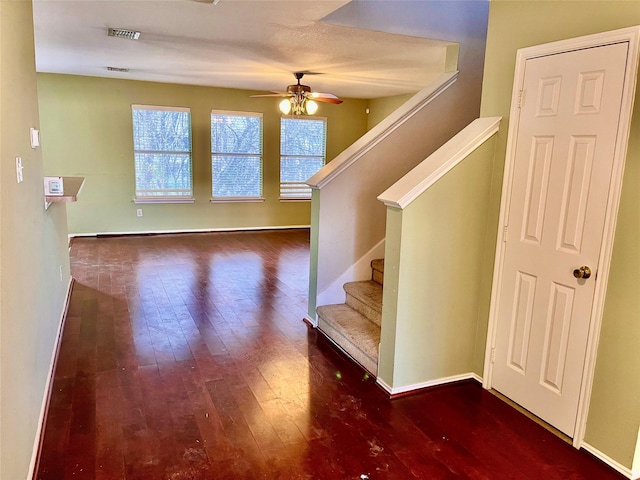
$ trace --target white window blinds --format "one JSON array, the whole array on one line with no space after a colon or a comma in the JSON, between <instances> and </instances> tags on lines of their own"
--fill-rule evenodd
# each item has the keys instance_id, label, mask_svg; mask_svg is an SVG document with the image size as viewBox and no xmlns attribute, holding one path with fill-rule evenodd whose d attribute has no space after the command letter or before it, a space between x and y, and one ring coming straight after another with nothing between
<instances>
[{"instance_id":1,"label":"white window blinds","mask_svg":"<svg viewBox=\"0 0 640 480\"><path fill-rule=\"evenodd\" d=\"M248 200L261 198L263 181L262 174L262 113L218 111L211 111L211 128L212 194L213 200Z\"/></svg>"},{"instance_id":2,"label":"white window blinds","mask_svg":"<svg viewBox=\"0 0 640 480\"><path fill-rule=\"evenodd\" d=\"M281 123L280 174L280 199L311 199L311 188L306 185L305 181L315 174L325 164L326 146L326 119L317 117L311 118L300 118L282 117Z\"/></svg>"},{"instance_id":3,"label":"white window blinds","mask_svg":"<svg viewBox=\"0 0 640 480\"><path fill-rule=\"evenodd\" d=\"M189 108L132 105L135 176L135 199L167 199L192 198L191 114Z\"/></svg>"}]
</instances>

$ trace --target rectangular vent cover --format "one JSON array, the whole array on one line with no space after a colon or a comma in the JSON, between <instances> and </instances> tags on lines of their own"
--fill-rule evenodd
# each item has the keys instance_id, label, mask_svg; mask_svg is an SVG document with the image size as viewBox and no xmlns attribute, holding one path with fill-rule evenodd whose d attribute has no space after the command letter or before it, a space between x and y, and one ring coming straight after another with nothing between
<instances>
[{"instance_id":1,"label":"rectangular vent cover","mask_svg":"<svg viewBox=\"0 0 640 480\"><path fill-rule=\"evenodd\" d=\"M108 36L127 39L132 40L138 40L142 32L130 30L118 28L108 28Z\"/></svg>"}]
</instances>

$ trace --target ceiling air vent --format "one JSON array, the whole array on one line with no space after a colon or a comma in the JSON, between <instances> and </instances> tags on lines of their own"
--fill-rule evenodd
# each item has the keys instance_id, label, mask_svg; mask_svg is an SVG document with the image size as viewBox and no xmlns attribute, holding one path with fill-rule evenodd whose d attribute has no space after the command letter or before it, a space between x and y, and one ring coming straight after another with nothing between
<instances>
[{"instance_id":1,"label":"ceiling air vent","mask_svg":"<svg viewBox=\"0 0 640 480\"><path fill-rule=\"evenodd\" d=\"M130 30L118 28L108 28L108 36L127 39L132 40L138 40L142 32Z\"/></svg>"},{"instance_id":2,"label":"ceiling air vent","mask_svg":"<svg viewBox=\"0 0 640 480\"><path fill-rule=\"evenodd\" d=\"M108 67L106 67L108 71L121 72L129 72L129 68L123 68L107 66Z\"/></svg>"}]
</instances>

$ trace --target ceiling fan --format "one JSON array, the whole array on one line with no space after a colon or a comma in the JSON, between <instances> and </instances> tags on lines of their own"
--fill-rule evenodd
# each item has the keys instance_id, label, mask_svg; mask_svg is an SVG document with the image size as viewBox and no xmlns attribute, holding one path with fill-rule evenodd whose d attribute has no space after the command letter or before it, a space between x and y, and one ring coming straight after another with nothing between
<instances>
[{"instance_id":1,"label":"ceiling fan","mask_svg":"<svg viewBox=\"0 0 640 480\"><path fill-rule=\"evenodd\" d=\"M287 86L286 92L273 91L271 94L252 95L251 98L262 97L286 97L280 102L279 107L281 112L286 115L290 113L294 115L312 115L317 111L318 107L317 102L322 102L336 104L344 103L337 96L329 93L312 92L309 86L301 84L300 81L304 76L305 72L295 72L294 75L298 83Z\"/></svg>"}]
</instances>

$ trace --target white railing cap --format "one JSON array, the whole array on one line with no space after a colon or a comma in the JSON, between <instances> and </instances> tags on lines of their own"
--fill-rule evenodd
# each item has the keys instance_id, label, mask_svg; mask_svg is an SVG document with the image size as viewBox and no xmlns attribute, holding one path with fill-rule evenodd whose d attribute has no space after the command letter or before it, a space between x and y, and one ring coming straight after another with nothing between
<instances>
[{"instance_id":1,"label":"white railing cap","mask_svg":"<svg viewBox=\"0 0 640 480\"><path fill-rule=\"evenodd\" d=\"M304 183L313 188L321 188L335 178L343 171L355 162L395 130L437 97L456 81L458 76L458 71L440 74L434 82L417 93L402 105L327 164Z\"/></svg>"},{"instance_id":2,"label":"white railing cap","mask_svg":"<svg viewBox=\"0 0 640 480\"><path fill-rule=\"evenodd\" d=\"M390 187L377 198L388 206L403 209L455 166L498 131L500 122L502 117L487 117L476 119Z\"/></svg>"}]
</instances>

